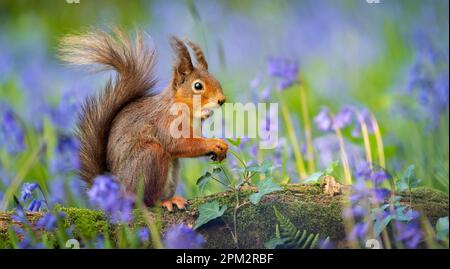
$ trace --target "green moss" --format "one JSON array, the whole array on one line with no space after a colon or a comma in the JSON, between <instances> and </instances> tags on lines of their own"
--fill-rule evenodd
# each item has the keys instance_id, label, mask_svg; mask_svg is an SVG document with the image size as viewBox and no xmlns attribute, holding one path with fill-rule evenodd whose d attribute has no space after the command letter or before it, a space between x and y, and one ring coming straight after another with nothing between
<instances>
[{"instance_id":1,"label":"green moss","mask_svg":"<svg viewBox=\"0 0 450 269\"><path fill-rule=\"evenodd\" d=\"M91 239L95 238L98 234L102 234L105 232L113 232L113 227L107 222L105 215L101 211L97 211L83 208L69 208L61 207L57 209L66 214L65 226L69 227L73 227L73 233L74 237L78 238Z\"/></svg>"},{"instance_id":2,"label":"green moss","mask_svg":"<svg viewBox=\"0 0 450 269\"><path fill-rule=\"evenodd\" d=\"M274 237L277 222L273 210L274 206L278 208L282 214L289 218L294 225L301 230L319 234L325 237L329 236L333 241L342 242L345 237L342 215L342 209L343 195L331 196L323 194L321 185L285 185L283 191L276 192L265 196L257 206L248 202L248 196L255 191L249 188L242 190L239 198L240 204L245 203L237 212L237 222L238 246L233 240L230 229L234 229L234 221L233 214L236 198L233 193L226 192L190 200L188 210L168 212L159 208L149 208L151 219L160 221L158 226L163 233L173 224L182 223L193 225L198 216L198 206L206 202L216 201L223 205L227 205L228 209L222 218L212 221L197 230L206 237L207 243L206 248L262 248L265 242ZM65 212L67 217L65 225L74 227L73 233L76 238L87 239L93 239L99 234L107 233L115 240L119 227L109 224L103 212L80 208L69 208L59 207L58 210ZM411 201L414 208L422 212L430 221L433 225L439 217L448 216L448 196L441 192L426 188L418 188L409 193L402 193L402 202L406 204ZM10 212L0 212L0 248L12 247L8 236L6 223L10 222ZM138 210L134 210L134 221L130 227L140 227L145 226L143 214ZM34 213L29 216L33 223L43 215Z\"/></svg>"}]
</instances>

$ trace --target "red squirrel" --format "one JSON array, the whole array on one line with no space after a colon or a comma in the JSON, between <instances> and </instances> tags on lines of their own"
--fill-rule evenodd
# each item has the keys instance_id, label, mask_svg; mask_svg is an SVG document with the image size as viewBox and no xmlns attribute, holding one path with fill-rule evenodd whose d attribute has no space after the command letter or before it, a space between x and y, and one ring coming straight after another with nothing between
<instances>
[{"instance_id":1,"label":"red squirrel","mask_svg":"<svg viewBox=\"0 0 450 269\"><path fill-rule=\"evenodd\" d=\"M211 103L218 107L226 101L220 83L208 71L208 64L200 47L191 41L184 42L176 37L171 37L171 45L176 55L176 61L173 67L172 78L167 87L159 93L153 93L156 82L154 75L155 51L145 46L142 32L137 30L134 42L120 29L114 28L111 33L101 30L94 30L83 34L66 36L61 41L59 49L61 59L69 64L82 65L96 64L101 66L103 70L114 69L117 73L115 80L109 79L100 95L87 98L84 103L80 112L77 133L80 143L80 177L90 184L97 175L110 173L123 184L129 193L135 194L139 185L139 180L143 180L144 192L144 201L148 206L159 202L171 212L174 205L183 210L187 204L186 199L174 195L179 177L179 158L197 157L211 155L213 160L222 161L226 156L228 145L224 140L212 138L192 137L173 138L168 128L175 116L170 113L170 106L176 103L184 103L189 107L191 119L200 116L202 121L210 115ZM201 96L201 115L194 115L193 110L193 96ZM187 44L194 52L197 64L193 64Z\"/></svg>"}]
</instances>

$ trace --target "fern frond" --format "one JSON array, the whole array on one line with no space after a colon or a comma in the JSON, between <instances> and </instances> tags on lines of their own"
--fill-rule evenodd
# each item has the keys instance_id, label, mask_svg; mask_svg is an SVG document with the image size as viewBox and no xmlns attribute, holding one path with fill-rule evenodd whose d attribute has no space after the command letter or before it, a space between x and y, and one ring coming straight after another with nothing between
<instances>
[{"instance_id":1,"label":"fern frond","mask_svg":"<svg viewBox=\"0 0 450 269\"><path fill-rule=\"evenodd\" d=\"M307 249L305 248L311 249L316 248L320 238L320 234L309 233L305 230L301 231L295 227L293 223L286 217L274 206L274 212L278 223L276 227L276 238L281 239L276 241L280 243L273 247L278 248L284 248Z\"/></svg>"}]
</instances>

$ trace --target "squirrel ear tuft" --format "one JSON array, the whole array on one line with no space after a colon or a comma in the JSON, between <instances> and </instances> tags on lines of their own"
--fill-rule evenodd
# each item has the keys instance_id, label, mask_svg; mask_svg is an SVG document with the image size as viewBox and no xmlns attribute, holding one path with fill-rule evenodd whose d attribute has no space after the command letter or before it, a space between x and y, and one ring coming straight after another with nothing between
<instances>
[{"instance_id":1,"label":"squirrel ear tuft","mask_svg":"<svg viewBox=\"0 0 450 269\"><path fill-rule=\"evenodd\" d=\"M174 36L172 36L170 40L173 49L177 56L177 59L174 68L174 75L173 80L176 85L178 85L182 83L187 75L189 75L194 69L189 52L185 44L181 40Z\"/></svg>"},{"instance_id":2,"label":"squirrel ear tuft","mask_svg":"<svg viewBox=\"0 0 450 269\"><path fill-rule=\"evenodd\" d=\"M186 43L191 47L194 52L196 56L196 59L198 63L199 67L200 67L206 70L208 69L208 64L202 50L200 48L197 44L189 40L187 40Z\"/></svg>"}]
</instances>

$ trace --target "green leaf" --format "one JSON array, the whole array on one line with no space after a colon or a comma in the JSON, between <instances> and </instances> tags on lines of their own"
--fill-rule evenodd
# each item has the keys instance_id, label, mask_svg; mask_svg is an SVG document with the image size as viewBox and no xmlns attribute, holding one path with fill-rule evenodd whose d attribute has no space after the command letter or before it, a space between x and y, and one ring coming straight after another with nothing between
<instances>
[{"instance_id":1,"label":"green leaf","mask_svg":"<svg viewBox=\"0 0 450 269\"><path fill-rule=\"evenodd\" d=\"M209 179L210 179L212 175L209 171L207 172L203 175L197 179L196 185L201 189L203 189L206 185Z\"/></svg>"},{"instance_id":2,"label":"green leaf","mask_svg":"<svg viewBox=\"0 0 450 269\"><path fill-rule=\"evenodd\" d=\"M206 185L213 176L218 174L223 170L219 167L215 167L212 172L207 172L203 175L197 179L196 185L202 190L204 189Z\"/></svg>"},{"instance_id":3,"label":"green leaf","mask_svg":"<svg viewBox=\"0 0 450 269\"><path fill-rule=\"evenodd\" d=\"M235 140L231 139L232 138L227 138L227 141L231 144L237 147L241 144L241 139L240 137Z\"/></svg>"},{"instance_id":4,"label":"green leaf","mask_svg":"<svg viewBox=\"0 0 450 269\"><path fill-rule=\"evenodd\" d=\"M338 167L339 161L335 161L333 162L326 168L325 173L329 175L332 175L337 167Z\"/></svg>"},{"instance_id":5,"label":"green leaf","mask_svg":"<svg viewBox=\"0 0 450 269\"><path fill-rule=\"evenodd\" d=\"M307 178L303 181L303 183L308 184L313 184L318 182L324 174L323 172L316 172L312 174Z\"/></svg>"},{"instance_id":6,"label":"green leaf","mask_svg":"<svg viewBox=\"0 0 450 269\"><path fill-rule=\"evenodd\" d=\"M376 219L374 223L374 236L377 237L381 234L384 229L385 229L392 219L392 218L389 214L388 216L382 219Z\"/></svg>"},{"instance_id":7,"label":"green leaf","mask_svg":"<svg viewBox=\"0 0 450 269\"><path fill-rule=\"evenodd\" d=\"M258 191L258 192L253 194L249 196L249 200L254 204L258 204L263 196L265 195L273 192L282 190L282 187L275 183L273 181L271 178L266 178L266 179L259 181L257 185Z\"/></svg>"},{"instance_id":8,"label":"green leaf","mask_svg":"<svg viewBox=\"0 0 450 269\"><path fill-rule=\"evenodd\" d=\"M399 179L396 183L396 188L398 192L402 192L408 189L408 185L403 180Z\"/></svg>"},{"instance_id":9,"label":"green leaf","mask_svg":"<svg viewBox=\"0 0 450 269\"><path fill-rule=\"evenodd\" d=\"M439 240L448 240L449 232L449 220L448 216L446 217L439 218L436 224L436 238Z\"/></svg>"},{"instance_id":10,"label":"green leaf","mask_svg":"<svg viewBox=\"0 0 450 269\"><path fill-rule=\"evenodd\" d=\"M249 166L246 167L245 171L249 172L253 172L263 174L267 174L272 172L274 168L274 167L271 162L267 161L263 161L260 165L256 164Z\"/></svg>"},{"instance_id":11,"label":"green leaf","mask_svg":"<svg viewBox=\"0 0 450 269\"><path fill-rule=\"evenodd\" d=\"M416 177L414 165L410 165L406 170L403 175L396 183L397 191L404 191L408 189L414 188L418 186L421 180Z\"/></svg>"},{"instance_id":12,"label":"green leaf","mask_svg":"<svg viewBox=\"0 0 450 269\"><path fill-rule=\"evenodd\" d=\"M289 239L283 238L279 238L275 237L268 241L264 244L265 248L270 249L275 249L279 246L281 246L285 244L288 240Z\"/></svg>"},{"instance_id":13,"label":"green leaf","mask_svg":"<svg viewBox=\"0 0 450 269\"><path fill-rule=\"evenodd\" d=\"M215 202L210 202L200 205L198 209L199 213L199 216L193 228L197 229L212 220L222 216L226 210L228 206L224 205L221 207L217 201L213 201Z\"/></svg>"}]
</instances>

